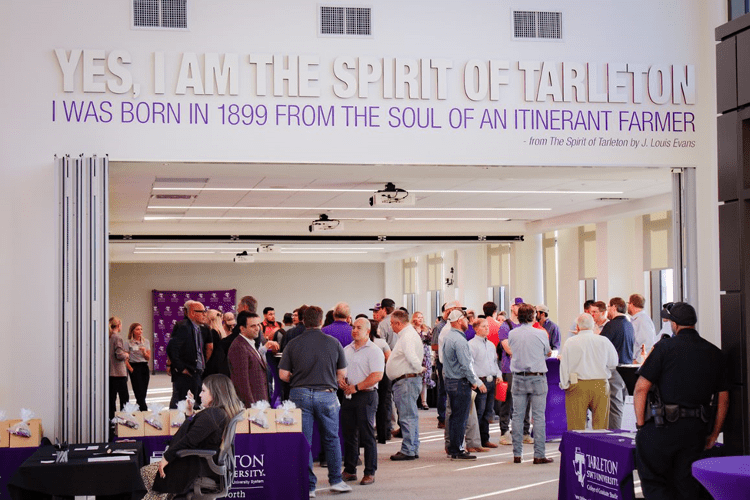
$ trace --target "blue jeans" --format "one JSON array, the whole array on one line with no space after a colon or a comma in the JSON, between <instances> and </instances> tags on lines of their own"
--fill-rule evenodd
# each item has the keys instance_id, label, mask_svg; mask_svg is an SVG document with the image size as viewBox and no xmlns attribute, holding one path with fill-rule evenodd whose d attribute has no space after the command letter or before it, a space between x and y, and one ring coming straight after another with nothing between
<instances>
[{"instance_id":1,"label":"blue jeans","mask_svg":"<svg viewBox=\"0 0 750 504\"><path fill-rule=\"evenodd\" d=\"M317 421L328 467L328 477L330 485L334 485L342 481L341 472L342 459L340 442L338 438L340 405L335 391L326 391L297 387L291 389L290 398L302 411L302 431L308 443L312 447L313 421ZM310 451L308 460L309 476L309 490L315 490L317 479L313 471L312 453Z\"/></svg>"},{"instance_id":2,"label":"blue jeans","mask_svg":"<svg viewBox=\"0 0 750 504\"><path fill-rule=\"evenodd\" d=\"M417 405L417 400L421 391L422 379L421 375L413 378L405 378L395 382L392 386L394 402L395 402L399 417L399 423L403 437L400 451L406 455L413 456L419 454L419 421Z\"/></svg>"},{"instance_id":3,"label":"blue jeans","mask_svg":"<svg viewBox=\"0 0 750 504\"><path fill-rule=\"evenodd\" d=\"M545 458L546 424L546 399L548 388L546 375L536 376L525 376L514 373L512 387L513 407L512 430L513 452L515 456L521 456L523 451L523 426L526 408L529 401L531 405L531 413L534 423L534 458Z\"/></svg>"},{"instance_id":4,"label":"blue jeans","mask_svg":"<svg viewBox=\"0 0 750 504\"><path fill-rule=\"evenodd\" d=\"M465 379L453 379L444 376L445 389L451 406L451 413L449 419L449 436L450 442L448 450L451 455L460 453L463 449L466 426L471 405L471 384Z\"/></svg>"}]
</instances>

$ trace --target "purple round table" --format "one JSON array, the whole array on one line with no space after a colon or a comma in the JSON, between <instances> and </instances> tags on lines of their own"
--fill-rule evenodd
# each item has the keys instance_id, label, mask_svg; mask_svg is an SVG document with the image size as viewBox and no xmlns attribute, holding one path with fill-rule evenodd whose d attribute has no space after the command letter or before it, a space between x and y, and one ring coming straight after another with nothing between
<instances>
[{"instance_id":1,"label":"purple round table","mask_svg":"<svg viewBox=\"0 0 750 504\"><path fill-rule=\"evenodd\" d=\"M733 456L729 457L708 458L696 461L692 466L692 474L711 494L716 500L743 500L750 499L750 456Z\"/></svg>"}]
</instances>

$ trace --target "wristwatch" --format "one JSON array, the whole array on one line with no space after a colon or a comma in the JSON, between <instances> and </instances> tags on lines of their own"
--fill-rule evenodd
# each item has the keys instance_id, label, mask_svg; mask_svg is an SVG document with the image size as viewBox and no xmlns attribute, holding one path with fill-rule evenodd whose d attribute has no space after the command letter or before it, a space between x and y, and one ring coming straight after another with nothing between
<instances>
[{"instance_id":1,"label":"wristwatch","mask_svg":"<svg viewBox=\"0 0 750 504\"><path fill-rule=\"evenodd\" d=\"M636 423L636 428L637 430L641 430L644 426L646 424L638 425Z\"/></svg>"},{"instance_id":2,"label":"wristwatch","mask_svg":"<svg viewBox=\"0 0 750 504\"><path fill-rule=\"evenodd\" d=\"M359 392L358 385L359 384L355 384L355 392Z\"/></svg>"}]
</instances>

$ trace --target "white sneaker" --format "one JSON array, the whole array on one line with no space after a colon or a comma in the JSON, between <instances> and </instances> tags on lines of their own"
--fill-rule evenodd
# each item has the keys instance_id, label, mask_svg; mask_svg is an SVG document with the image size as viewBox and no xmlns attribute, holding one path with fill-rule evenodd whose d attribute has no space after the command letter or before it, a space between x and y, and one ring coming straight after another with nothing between
<instances>
[{"instance_id":1,"label":"white sneaker","mask_svg":"<svg viewBox=\"0 0 750 504\"><path fill-rule=\"evenodd\" d=\"M526 444L534 444L534 440L529 434L523 436L523 443Z\"/></svg>"},{"instance_id":2,"label":"white sneaker","mask_svg":"<svg viewBox=\"0 0 750 504\"><path fill-rule=\"evenodd\" d=\"M312 499L316 498L316 494L315 490L310 490L309 493L309 498Z\"/></svg>"},{"instance_id":3,"label":"white sneaker","mask_svg":"<svg viewBox=\"0 0 750 504\"><path fill-rule=\"evenodd\" d=\"M512 445L512 439L511 434L509 431L500 436L499 443L499 444L504 445Z\"/></svg>"},{"instance_id":4,"label":"white sneaker","mask_svg":"<svg viewBox=\"0 0 750 504\"><path fill-rule=\"evenodd\" d=\"M342 481L332 486L331 485L330 489L332 492L341 493L350 492L352 489L349 485Z\"/></svg>"}]
</instances>

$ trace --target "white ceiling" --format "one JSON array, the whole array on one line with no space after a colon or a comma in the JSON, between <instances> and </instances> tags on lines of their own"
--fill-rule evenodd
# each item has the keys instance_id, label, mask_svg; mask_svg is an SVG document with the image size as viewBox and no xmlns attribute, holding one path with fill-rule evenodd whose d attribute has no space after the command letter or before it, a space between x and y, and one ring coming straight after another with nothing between
<instances>
[{"instance_id":1,"label":"white ceiling","mask_svg":"<svg viewBox=\"0 0 750 504\"><path fill-rule=\"evenodd\" d=\"M424 243L416 241L394 242L395 237L441 237L470 236L518 235L595 221L602 215L645 213L668 208L671 180L669 168L616 167L394 166L301 164L112 162L110 166L110 234L135 236L181 235L181 240L116 240L109 245L112 262L230 261L236 251L255 249L262 243L284 244L282 248L295 249L255 255L255 261L344 261L379 262L395 255L406 256L440 249L439 242ZM369 197L389 182L416 195L415 207L369 207ZM344 231L310 234L307 226L322 213L343 223ZM261 241L231 242L230 235L275 237ZM386 242L352 242L351 236L386 236ZM288 238L302 235L311 242ZM186 181L161 179L208 179ZM309 250L313 247L324 247L329 250ZM222 251L215 248L240 247Z\"/></svg>"}]
</instances>

